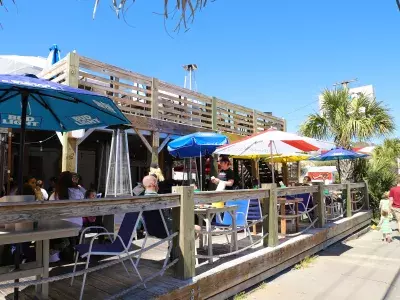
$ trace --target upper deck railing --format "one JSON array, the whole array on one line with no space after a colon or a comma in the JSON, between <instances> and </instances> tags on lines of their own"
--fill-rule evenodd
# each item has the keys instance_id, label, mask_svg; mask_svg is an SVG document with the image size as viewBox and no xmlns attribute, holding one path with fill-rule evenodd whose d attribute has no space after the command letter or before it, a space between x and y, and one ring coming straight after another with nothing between
<instances>
[{"instance_id":1,"label":"upper deck railing","mask_svg":"<svg viewBox=\"0 0 400 300\"><path fill-rule=\"evenodd\" d=\"M69 53L65 58L50 68L40 73L39 76L60 83L89 90L112 98L122 111L127 115L150 117L162 120L199 127L204 129L230 133L247 136L265 130L272 126L285 131L285 120L263 112L212 97L165 82L158 79L133 72L74 53Z\"/></svg>"}]
</instances>

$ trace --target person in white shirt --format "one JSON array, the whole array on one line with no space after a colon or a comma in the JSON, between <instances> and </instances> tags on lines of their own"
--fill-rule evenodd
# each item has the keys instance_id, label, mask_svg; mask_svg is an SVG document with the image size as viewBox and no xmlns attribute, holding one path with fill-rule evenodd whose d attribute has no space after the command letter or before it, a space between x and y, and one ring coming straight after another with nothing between
<instances>
[{"instance_id":1,"label":"person in white shirt","mask_svg":"<svg viewBox=\"0 0 400 300\"><path fill-rule=\"evenodd\" d=\"M55 192L50 196L49 200L80 200L85 199L85 194L86 190L79 185L79 176L78 174L66 171L61 173L57 184ZM72 217L64 220L80 225L82 228L83 222L82 217Z\"/></svg>"},{"instance_id":2,"label":"person in white shirt","mask_svg":"<svg viewBox=\"0 0 400 300\"><path fill-rule=\"evenodd\" d=\"M43 187L43 181L41 180L37 180L36 185L36 186L41 189L40 190L42 194L44 202L45 201L47 201L49 197L49 196L47 192Z\"/></svg>"},{"instance_id":3,"label":"person in white shirt","mask_svg":"<svg viewBox=\"0 0 400 300\"><path fill-rule=\"evenodd\" d=\"M78 200L85 199L85 194L86 190L79 185L79 174L73 173L67 171L61 173L58 182L57 181L55 192L50 196L49 200ZM73 248L77 241L75 237L70 238L58 239L51 241L51 255L50 260L53 262L59 260L58 253L62 254L64 260L71 261L74 253ZM83 224L83 217L71 217L64 220L74 223L78 225L82 228Z\"/></svg>"}]
</instances>

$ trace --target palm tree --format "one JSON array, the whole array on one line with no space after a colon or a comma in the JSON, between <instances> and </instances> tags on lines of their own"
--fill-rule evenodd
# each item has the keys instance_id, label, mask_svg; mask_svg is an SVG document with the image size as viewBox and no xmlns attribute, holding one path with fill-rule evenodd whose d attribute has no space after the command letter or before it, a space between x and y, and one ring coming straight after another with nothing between
<instances>
[{"instance_id":1,"label":"palm tree","mask_svg":"<svg viewBox=\"0 0 400 300\"><path fill-rule=\"evenodd\" d=\"M309 115L304 123L300 126L300 132L304 135L320 139L333 139L336 145L350 150L352 142L362 142L367 141L374 137L391 134L395 128L393 117L389 113L389 109L379 102L361 93L355 97L351 97L347 88L343 89L327 90L323 91L320 112ZM352 174L353 164L349 162L344 161L340 166L343 173L342 181L350 181Z\"/></svg>"},{"instance_id":2,"label":"palm tree","mask_svg":"<svg viewBox=\"0 0 400 300\"><path fill-rule=\"evenodd\" d=\"M163 13L160 15L163 15L165 19L168 19L170 15L174 15L178 12L180 15L178 19L175 31L179 31L182 25L186 30L188 27L188 23L192 23L194 20L195 14L201 10L202 8L206 6L209 0L160 0L161 4L163 8ZM133 3L134 4L135 0L128 1L126 0L119 0L119 4L117 0L107 0L110 2L112 8L115 12L118 18L119 18L121 14L124 19L124 15ZM94 4L93 15L93 19L94 19L100 0L93 0ZM7 0L0 0L0 6L5 6ZM8 3L16 5L17 0L9 0Z\"/></svg>"},{"instance_id":3,"label":"palm tree","mask_svg":"<svg viewBox=\"0 0 400 300\"><path fill-rule=\"evenodd\" d=\"M371 206L375 213L378 213L379 202L382 197L384 192L388 191L395 184L398 171L397 158L400 158L400 139L397 138L393 139L385 139L382 145L378 146L374 149L372 157L366 165L365 172L365 177L367 180L369 185L370 201Z\"/></svg>"}]
</instances>

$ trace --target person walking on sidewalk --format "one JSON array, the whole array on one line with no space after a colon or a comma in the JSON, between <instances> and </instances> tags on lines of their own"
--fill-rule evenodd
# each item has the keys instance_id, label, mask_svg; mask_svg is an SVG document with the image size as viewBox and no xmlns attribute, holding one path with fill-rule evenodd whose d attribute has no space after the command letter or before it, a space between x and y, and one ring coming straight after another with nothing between
<instances>
[{"instance_id":1,"label":"person walking on sidewalk","mask_svg":"<svg viewBox=\"0 0 400 300\"><path fill-rule=\"evenodd\" d=\"M397 220L398 230L400 233L400 175L397 179L397 186L394 187L390 189L389 195L390 207L392 211L392 212L396 219Z\"/></svg>"}]
</instances>

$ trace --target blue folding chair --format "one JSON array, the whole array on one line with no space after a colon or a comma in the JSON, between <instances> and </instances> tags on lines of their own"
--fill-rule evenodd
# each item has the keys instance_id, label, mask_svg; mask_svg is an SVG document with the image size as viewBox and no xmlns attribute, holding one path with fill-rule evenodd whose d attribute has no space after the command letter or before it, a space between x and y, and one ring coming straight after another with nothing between
<instances>
[{"instance_id":1,"label":"blue folding chair","mask_svg":"<svg viewBox=\"0 0 400 300\"><path fill-rule=\"evenodd\" d=\"M249 223L263 219L262 218L262 214L261 207L259 199L251 199L249 203L249 206L247 218L247 222ZM253 227L253 231L255 231L255 224Z\"/></svg>"},{"instance_id":2,"label":"blue folding chair","mask_svg":"<svg viewBox=\"0 0 400 300\"><path fill-rule=\"evenodd\" d=\"M246 235L249 234L250 241L253 243L249 228L247 226L247 219L249 210L249 206L250 200L231 200L226 202L226 206L237 206L236 215L236 229L241 230L241 229L245 231ZM230 212L224 212L222 222L217 222L214 224L216 228L223 229L228 229L226 230L232 229L232 218ZM229 243L229 241L226 233L226 237Z\"/></svg>"},{"instance_id":3,"label":"blue folding chair","mask_svg":"<svg viewBox=\"0 0 400 300\"><path fill-rule=\"evenodd\" d=\"M88 269L91 256L116 256L120 259L122 254L130 255L129 248L131 247L134 236L135 236L137 227L142 216L142 211L138 212L126 213L120 227L118 234L109 232L104 227L98 226L87 227L82 232L79 245L75 246L76 256L73 271L73 275L71 279L71 287L74 280L77 263L79 257L86 258L85 270ZM106 232L96 234L91 240L89 244L82 244L82 239L85 235L85 231L95 228L104 230ZM93 244L96 238L105 235L109 236L113 242L110 244ZM135 271L145 286L142 278L137 268L137 264L134 263L131 256L129 259ZM84 273L80 295L80 299L82 299L87 273ZM123 261L121 262L126 272L130 275L130 274Z\"/></svg>"},{"instance_id":4,"label":"blue folding chair","mask_svg":"<svg viewBox=\"0 0 400 300\"><path fill-rule=\"evenodd\" d=\"M312 197L311 193L302 193L304 194L299 194L295 197L297 198L301 198L303 199L302 202L299 203L299 207L298 208L299 212L301 212L305 213L310 222L312 223L312 219L309 213L308 211L307 213L308 208L313 206L312 203Z\"/></svg>"}]
</instances>

